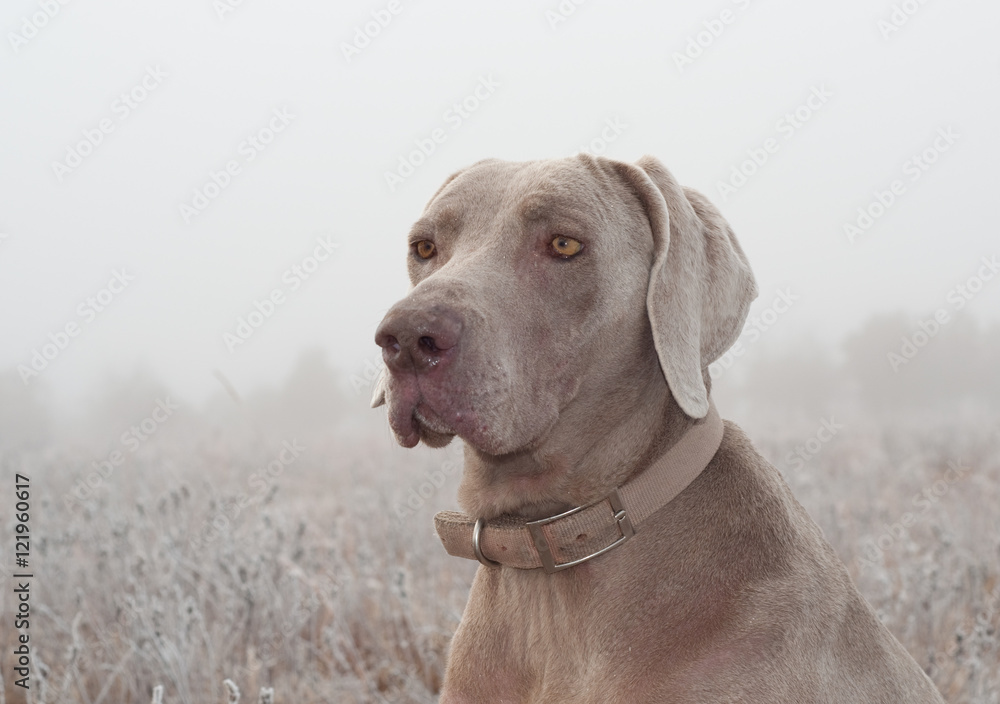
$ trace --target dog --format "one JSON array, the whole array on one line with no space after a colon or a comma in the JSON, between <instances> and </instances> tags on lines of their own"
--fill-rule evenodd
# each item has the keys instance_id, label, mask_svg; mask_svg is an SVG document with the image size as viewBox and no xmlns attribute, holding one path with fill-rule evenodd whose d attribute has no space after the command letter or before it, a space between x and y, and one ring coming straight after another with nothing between
<instances>
[{"instance_id":1,"label":"dog","mask_svg":"<svg viewBox=\"0 0 1000 704\"><path fill-rule=\"evenodd\" d=\"M464 469L457 497L465 513L443 512L436 517L437 531L449 553L481 561L448 655L441 704L711 702L918 704L943 701L930 679L883 625L851 581L847 570L776 470L760 455L737 425L720 420L711 400L708 366L733 345L758 290L746 257L727 222L702 194L680 186L660 161L646 156L634 164L582 154L572 158L523 162L483 160L449 177L409 232L410 293L390 308L375 333L386 365L371 405L386 404L389 425L400 445L442 447L458 435L464 442Z\"/></svg>"}]
</instances>

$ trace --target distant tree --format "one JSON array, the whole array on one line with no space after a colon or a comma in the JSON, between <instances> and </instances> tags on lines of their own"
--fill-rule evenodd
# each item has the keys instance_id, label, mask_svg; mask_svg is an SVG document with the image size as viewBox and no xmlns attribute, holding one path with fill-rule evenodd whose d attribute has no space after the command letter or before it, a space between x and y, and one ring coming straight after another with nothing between
<instances>
[{"instance_id":1,"label":"distant tree","mask_svg":"<svg viewBox=\"0 0 1000 704\"><path fill-rule=\"evenodd\" d=\"M844 346L846 354L845 373L855 381L863 401L877 408L926 408L950 406L970 399L1000 405L998 375L995 366L1000 356L1000 329L983 331L970 316L950 316L945 324L933 323L930 316L914 321L901 314L877 316L869 320L860 331L848 337Z\"/></svg>"},{"instance_id":2,"label":"distant tree","mask_svg":"<svg viewBox=\"0 0 1000 704\"><path fill-rule=\"evenodd\" d=\"M894 370L888 355L900 352L901 340L911 333L910 322L903 313L877 315L867 320L858 332L849 335L844 343L845 361L845 371L848 377L853 380L861 400L866 404L881 409L903 405L915 401L916 397L911 389L912 377L905 374L900 377L900 371L904 371L911 360L898 364Z\"/></svg>"},{"instance_id":3,"label":"distant tree","mask_svg":"<svg viewBox=\"0 0 1000 704\"><path fill-rule=\"evenodd\" d=\"M341 421L345 412L345 398L340 376L330 364L326 351L320 348L303 351L280 389L258 391L249 398L248 403L259 427L265 428L268 436L286 439L292 437L314 436L330 430Z\"/></svg>"},{"instance_id":4,"label":"distant tree","mask_svg":"<svg viewBox=\"0 0 1000 704\"><path fill-rule=\"evenodd\" d=\"M37 382L26 387L19 375L13 368L0 374L0 449L9 450L40 447L48 443L51 435L52 421L48 399L43 388Z\"/></svg>"},{"instance_id":5,"label":"distant tree","mask_svg":"<svg viewBox=\"0 0 1000 704\"><path fill-rule=\"evenodd\" d=\"M840 373L834 364L828 347L813 338L801 338L790 346L767 355L760 355L753 358L748 366L744 386L748 395L759 402L778 407L784 406L809 415L821 415L837 395L840 384Z\"/></svg>"}]
</instances>

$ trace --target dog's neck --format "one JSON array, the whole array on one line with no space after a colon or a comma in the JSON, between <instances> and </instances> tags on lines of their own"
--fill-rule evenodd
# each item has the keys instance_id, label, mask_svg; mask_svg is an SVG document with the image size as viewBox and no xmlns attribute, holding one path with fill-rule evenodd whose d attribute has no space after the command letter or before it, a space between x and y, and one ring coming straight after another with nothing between
<instances>
[{"instance_id":1,"label":"dog's neck","mask_svg":"<svg viewBox=\"0 0 1000 704\"><path fill-rule=\"evenodd\" d=\"M679 408L657 367L651 374L634 375L616 388L613 397L595 400L592 395L578 395L564 409L552 430L533 448L501 456L486 454L466 444L463 476L458 495L460 505L468 514L489 519L504 513L532 520L591 503L607 495L609 491L644 469L676 443L694 422ZM601 408L603 413L598 423L594 423L594 408ZM706 387L710 380L705 372Z\"/></svg>"}]
</instances>

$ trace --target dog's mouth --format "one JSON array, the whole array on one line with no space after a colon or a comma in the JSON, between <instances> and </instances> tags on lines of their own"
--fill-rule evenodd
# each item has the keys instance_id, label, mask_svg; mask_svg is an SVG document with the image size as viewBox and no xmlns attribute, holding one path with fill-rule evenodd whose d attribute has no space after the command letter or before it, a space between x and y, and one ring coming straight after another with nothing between
<instances>
[{"instance_id":1,"label":"dog's mouth","mask_svg":"<svg viewBox=\"0 0 1000 704\"><path fill-rule=\"evenodd\" d=\"M459 373L452 366L445 375L437 370L420 374L388 370L384 387L384 400L387 406L389 424L399 444L410 449L422 441L430 447L443 447L457 436L477 450L490 455L507 454L525 446L546 431L558 417L557 413L541 412L549 408L548 404L536 403L529 406L527 412L518 412L509 391L509 374L499 365L492 365L488 370Z\"/></svg>"},{"instance_id":2,"label":"dog's mouth","mask_svg":"<svg viewBox=\"0 0 1000 704\"><path fill-rule=\"evenodd\" d=\"M412 415L413 421L420 439L427 445L431 447L442 447L447 445L458 432L446 423L425 404L420 404L414 408Z\"/></svg>"},{"instance_id":3,"label":"dog's mouth","mask_svg":"<svg viewBox=\"0 0 1000 704\"><path fill-rule=\"evenodd\" d=\"M415 446L421 440L430 447L442 447L448 444L455 435L462 435L464 430L468 430L470 414L461 408L462 404L454 402L459 396L449 389L440 389L437 384L418 379L415 375L393 375L389 379L386 400L389 407L389 423L400 444L407 448Z\"/></svg>"}]
</instances>

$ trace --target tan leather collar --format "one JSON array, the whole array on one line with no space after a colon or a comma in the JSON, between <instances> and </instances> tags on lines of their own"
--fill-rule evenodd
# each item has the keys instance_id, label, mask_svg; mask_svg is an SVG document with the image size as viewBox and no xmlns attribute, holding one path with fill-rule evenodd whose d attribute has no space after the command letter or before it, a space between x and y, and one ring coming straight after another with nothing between
<instances>
[{"instance_id":1,"label":"tan leather collar","mask_svg":"<svg viewBox=\"0 0 1000 704\"><path fill-rule=\"evenodd\" d=\"M715 455L721 443L724 427L715 406L713 402L706 417L697 421L681 439L651 466L614 490L601 501L551 517L529 522L509 516L502 516L488 521L478 520L459 512L443 511L434 516L436 531L449 555L479 560L488 567L507 566L522 569L542 568L549 573L562 570L598 556L631 538L645 520L663 507L684 490L704 469Z\"/></svg>"}]
</instances>

